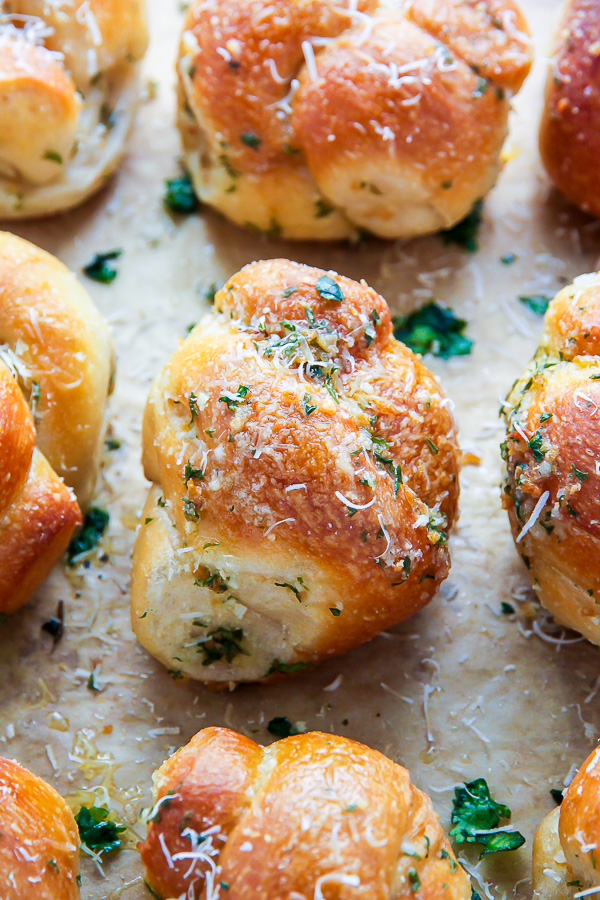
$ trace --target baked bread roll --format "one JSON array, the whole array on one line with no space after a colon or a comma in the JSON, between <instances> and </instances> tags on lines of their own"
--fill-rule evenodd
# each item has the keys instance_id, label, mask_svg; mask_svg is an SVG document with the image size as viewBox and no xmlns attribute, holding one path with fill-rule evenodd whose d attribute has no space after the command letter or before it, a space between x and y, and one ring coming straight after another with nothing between
<instances>
[{"instance_id":1,"label":"baked bread roll","mask_svg":"<svg viewBox=\"0 0 600 900\"><path fill-rule=\"evenodd\" d=\"M163 900L184 896L190 899L225 897L235 900L292 900L303 897L318 900L411 900L416 896L427 900L443 896L445 900L468 900L471 896L470 881L455 857L428 797L412 785L408 771L367 746L347 739L316 732L293 736L264 748L238 733L221 728L207 728L198 733L189 743L168 759L154 775L155 804L150 813L148 836L140 848L149 887Z\"/></svg>"},{"instance_id":2,"label":"baked bread roll","mask_svg":"<svg viewBox=\"0 0 600 900\"><path fill-rule=\"evenodd\" d=\"M247 265L216 294L214 306L174 354L152 386L144 417L142 462L152 483L134 550L132 577L132 624L141 643L170 669L212 683L247 681L297 671L367 640L427 605L448 572L447 534L457 514L459 458L453 419L438 383L412 352L393 338L387 303L366 284L281 259Z\"/></svg>"},{"instance_id":3,"label":"baked bread roll","mask_svg":"<svg viewBox=\"0 0 600 900\"><path fill-rule=\"evenodd\" d=\"M0 757L0 896L5 900L77 900L80 895L78 883L79 853L79 834L73 815L67 804L50 785L15 762Z\"/></svg>"},{"instance_id":4,"label":"baked bread roll","mask_svg":"<svg viewBox=\"0 0 600 900\"><path fill-rule=\"evenodd\" d=\"M542 160L550 177L558 189L570 200L588 213L600 218L600 171L598 165L600 154L600 68L598 64L600 49L600 7L595 0L567 0L556 36L554 53L547 81L539 141Z\"/></svg>"},{"instance_id":5,"label":"baked bread roll","mask_svg":"<svg viewBox=\"0 0 600 900\"><path fill-rule=\"evenodd\" d=\"M394 4L380 0L196 0L191 5L183 30L178 63L179 93L178 119L188 168L199 198L242 226L287 238L324 240L351 237L363 229L385 238L407 238L448 228L463 218L493 185L500 169L500 153L506 135L510 98L519 89L531 66L530 32L514 0L417 0Z\"/></svg>"},{"instance_id":6,"label":"baked bread roll","mask_svg":"<svg viewBox=\"0 0 600 900\"><path fill-rule=\"evenodd\" d=\"M580 632L592 642L600 645L600 469L596 461L600 427L600 273L579 276L553 299L546 314L540 345L532 361L512 389L505 404L507 435L503 452L507 467L503 499L509 515L514 538L542 603L558 621Z\"/></svg>"},{"instance_id":7,"label":"baked bread roll","mask_svg":"<svg viewBox=\"0 0 600 900\"><path fill-rule=\"evenodd\" d=\"M108 330L85 290L67 268L51 255L12 234L0 233L0 463L4 477L0 486L0 613L10 613L18 609L41 583L64 550L90 499L99 467L104 427L104 414L113 371L112 346Z\"/></svg>"},{"instance_id":8,"label":"baked bread roll","mask_svg":"<svg viewBox=\"0 0 600 900\"><path fill-rule=\"evenodd\" d=\"M550 813L542 822L536 834L533 846L533 874L534 900L570 900L574 897L585 895L585 890L594 887L600 888L600 871L597 866L598 846L600 842L600 749L596 748L588 757L569 786L561 805Z\"/></svg>"},{"instance_id":9,"label":"baked bread roll","mask_svg":"<svg viewBox=\"0 0 600 900\"><path fill-rule=\"evenodd\" d=\"M60 4L41 0L0 0L0 217L12 219L43 215L74 206L99 189L119 163L133 119L138 93L138 66L147 46L144 0L61 0Z\"/></svg>"}]
</instances>

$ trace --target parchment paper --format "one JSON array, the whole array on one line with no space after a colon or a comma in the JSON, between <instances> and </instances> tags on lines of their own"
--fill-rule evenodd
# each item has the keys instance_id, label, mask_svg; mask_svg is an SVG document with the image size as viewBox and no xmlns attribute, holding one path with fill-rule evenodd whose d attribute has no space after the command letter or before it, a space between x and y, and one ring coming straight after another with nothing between
<instances>
[{"instance_id":1,"label":"parchment paper","mask_svg":"<svg viewBox=\"0 0 600 900\"><path fill-rule=\"evenodd\" d=\"M111 428L123 447L107 454L97 501L111 513L104 559L69 574L61 564L21 613L0 627L0 754L20 760L74 801L93 797L79 790L103 783L97 794L142 834L137 814L149 801L150 775L166 756L206 724L225 724L264 742L272 740L265 726L274 715L367 742L408 767L417 785L429 793L446 827L455 783L485 776L497 798L512 807L514 823L528 838L522 850L486 859L478 868L480 893L489 898L530 898L530 843L537 824L553 805L548 789L561 786L572 767L581 763L599 736L598 684L600 652L586 643L556 645L537 637L525 612L535 610L499 498L501 424L498 405L535 348L542 321L517 300L519 294L551 294L576 275L596 268L600 246L600 226L572 209L549 189L536 152L537 126L556 0L522 0L536 37L538 60L512 115L507 165L486 205L478 253L469 254L434 237L406 244L365 241L357 247L282 243L246 234L209 212L174 222L162 208L163 180L177 172L178 138L174 125L173 63L182 14L174 0L149 0L152 40L144 75L157 83L156 96L142 103L127 159L118 175L103 194L71 214L13 228L78 270L98 251L123 248L113 285L85 284L113 328L118 354L117 388L110 404ZM467 319L474 346L472 356L444 361L426 357L455 404L462 446L481 457L481 464L463 469L460 524L451 542L453 564L450 578L434 602L416 618L353 652L282 684L214 694L195 683L175 681L136 644L129 626L128 575L137 517L147 491L140 465L140 423L149 382L208 303L203 292L253 259L285 256L367 280L386 297L394 313L409 311L433 296ZM83 898L147 898L134 844L105 863L103 878L89 859L83 862ZM55 612L59 598L65 601L66 632L57 649L39 626ZM500 614L502 600L521 610L516 618ZM93 668L102 692L91 692L85 685ZM507 266L499 258L512 251L518 259Z\"/></svg>"}]
</instances>

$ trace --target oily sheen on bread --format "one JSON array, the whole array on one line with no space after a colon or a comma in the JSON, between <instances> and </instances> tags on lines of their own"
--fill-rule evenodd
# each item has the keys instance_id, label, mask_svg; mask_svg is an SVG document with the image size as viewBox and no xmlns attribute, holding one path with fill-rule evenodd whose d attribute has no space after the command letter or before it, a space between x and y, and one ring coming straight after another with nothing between
<instances>
[{"instance_id":1,"label":"oily sheen on bread","mask_svg":"<svg viewBox=\"0 0 600 900\"><path fill-rule=\"evenodd\" d=\"M534 900L570 900L578 896L596 896L592 888L600 888L600 875L597 864L597 849L600 842L600 749L596 748L590 754L569 786L560 807L552 811L542 822L537 831L533 847L533 874Z\"/></svg>"},{"instance_id":2,"label":"oily sheen on bread","mask_svg":"<svg viewBox=\"0 0 600 900\"><path fill-rule=\"evenodd\" d=\"M11 219L43 215L74 206L99 189L119 163L133 119L138 95L138 67L147 43L144 0L62 0L58 3L41 0L0 0L0 218Z\"/></svg>"},{"instance_id":3,"label":"oily sheen on bread","mask_svg":"<svg viewBox=\"0 0 600 900\"><path fill-rule=\"evenodd\" d=\"M408 771L367 746L344 738L315 732L286 738L266 748L226 728L206 728L163 764L154 777L155 804L150 812L148 834L140 849L148 883L159 898L230 898L234 900L290 900L301 897L322 900L410 900L416 896L425 900L468 900L471 896L470 880L456 860L428 797L412 785Z\"/></svg>"},{"instance_id":4,"label":"oily sheen on bread","mask_svg":"<svg viewBox=\"0 0 600 900\"><path fill-rule=\"evenodd\" d=\"M448 228L463 218L494 184L500 168L500 152L506 136L510 97L518 91L532 64L527 25L514 0L414 0L404 3L368 0L195 0L188 11L179 52L179 124L188 168L200 199L240 225L273 235L299 239L337 239L356 235L362 229L386 238L410 237Z\"/></svg>"},{"instance_id":5,"label":"oily sheen on bread","mask_svg":"<svg viewBox=\"0 0 600 900\"><path fill-rule=\"evenodd\" d=\"M437 381L412 352L393 338L388 305L373 289L341 276L281 259L247 265L216 294L214 308L194 329L155 380L146 407L143 435L143 462L152 483L135 546L132 571L132 624L141 643L170 669L207 682L222 683L262 679L275 673L293 673L360 643L426 606L449 571L447 536L457 511L459 459L453 419Z\"/></svg>"},{"instance_id":6,"label":"oily sheen on bread","mask_svg":"<svg viewBox=\"0 0 600 900\"><path fill-rule=\"evenodd\" d=\"M505 405L507 433L503 451L507 468L503 499L509 515L514 538L542 603L558 621L579 631L594 643L600 644L600 570L598 551L600 536L600 472L596 462L600 425L600 273L580 276L554 298L547 311L540 343L533 360L511 390Z\"/></svg>"},{"instance_id":7,"label":"oily sheen on bread","mask_svg":"<svg viewBox=\"0 0 600 900\"><path fill-rule=\"evenodd\" d=\"M78 882L79 856L79 834L73 815L67 804L51 786L14 761L0 757L0 896L4 900L78 900L80 895Z\"/></svg>"},{"instance_id":8,"label":"oily sheen on bread","mask_svg":"<svg viewBox=\"0 0 600 900\"><path fill-rule=\"evenodd\" d=\"M600 218L600 170L598 163L600 152L600 5L594 0L567 0L556 34L554 52L547 80L544 105L539 138L541 156L548 174L558 189L576 205L595 216Z\"/></svg>"},{"instance_id":9,"label":"oily sheen on bread","mask_svg":"<svg viewBox=\"0 0 600 900\"><path fill-rule=\"evenodd\" d=\"M0 490L0 613L14 612L42 582L67 545L84 509L89 505L100 461L105 411L113 370L112 344L107 327L84 289L69 270L50 254L13 235L0 232L0 461L4 478Z\"/></svg>"}]
</instances>

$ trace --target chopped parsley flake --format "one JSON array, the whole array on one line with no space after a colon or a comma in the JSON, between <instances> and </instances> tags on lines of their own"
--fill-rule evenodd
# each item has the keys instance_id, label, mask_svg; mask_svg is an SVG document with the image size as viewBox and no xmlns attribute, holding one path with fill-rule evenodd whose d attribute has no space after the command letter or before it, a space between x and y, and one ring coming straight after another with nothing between
<instances>
[{"instance_id":1,"label":"chopped parsley flake","mask_svg":"<svg viewBox=\"0 0 600 900\"><path fill-rule=\"evenodd\" d=\"M269 733L279 738L286 738L293 735L304 733L294 726L288 718L279 716L271 719L267 725L267 729Z\"/></svg>"},{"instance_id":2,"label":"chopped parsley flake","mask_svg":"<svg viewBox=\"0 0 600 900\"><path fill-rule=\"evenodd\" d=\"M95 255L91 262L84 266L82 270L87 277L98 282L105 284L109 284L113 282L117 276L117 269L109 264L121 256L123 250L117 249L104 253L100 253Z\"/></svg>"},{"instance_id":3,"label":"chopped parsley flake","mask_svg":"<svg viewBox=\"0 0 600 900\"><path fill-rule=\"evenodd\" d=\"M475 204L472 210L466 217L451 228L442 232L442 236L445 244L456 243L465 249L470 252L475 252L478 248L478 233L482 218L483 201L479 200Z\"/></svg>"},{"instance_id":4,"label":"chopped parsley flake","mask_svg":"<svg viewBox=\"0 0 600 900\"><path fill-rule=\"evenodd\" d=\"M193 422L199 415L199 410L197 402L197 397L195 393L191 392L188 399L188 403L191 417L190 426Z\"/></svg>"},{"instance_id":5,"label":"chopped parsley flake","mask_svg":"<svg viewBox=\"0 0 600 900\"><path fill-rule=\"evenodd\" d=\"M239 136L242 143L247 146L255 150L259 148L262 142L261 138L253 132L242 132Z\"/></svg>"},{"instance_id":6,"label":"chopped parsley flake","mask_svg":"<svg viewBox=\"0 0 600 900\"><path fill-rule=\"evenodd\" d=\"M322 198L320 198L315 202L316 209L315 218L321 218L325 217L329 215L334 211L334 207Z\"/></svg>"},{"instance_id":7,"label":"chopped parsley flake","mask_svg":"<svg viewBox=\"0 0 600 900\"><path fill-rule=\"evenodd\" d=\"M83 524L69 544L67 550L67 558L69 564L73 564L81 557L88 553L97 545L107 529L109 522L109 512L98 507L91 507L85 516Z\"/></svg>"},{"instance_id":8,"label":"chopped parsley flake","mask_svg":"<svg viewBox=\"0 0 600 900\"><path fill-rule=\"evenodd\" d=\"M492 798L486 781L480 778L456 788L451 821L453 826L449 833L457 843L479 843L482 849L480 856L507 850L514 850L525 844L525 838L519 831L497 831L501 819L510 819L512 811L505 805L497 802Z\"/></svg>"},{"instance_id":9,"label":"chopped parsley flake","mask_svg":"<svg viewBox=\"0 0 600 900\"><path fill-rule=\"evenodd\" d=\"M82 806L75 818L79 831L80 838L83 845L92 851L99 854L121 849L122 841L119 835L126 830L126 826L109 819L109 810L99 806L86 807Z\"/></svg>"},{"instance_id":10,"label":"chopped parsley flake","mask_svg":"<svg viewBox=\"0 0 600 900\"><path fill-rule=\"evenodd\" d=\"M408 878L411 891L419 891L421 887L421 881L419 876L417 872L414 868L408 868Z\"/></svg>"},{"instance_id":11,"label":"chopped parsley flake","mask_svg":"<svg viewBox=\"0 0 600 900\"><path fill-rule=\"evenodd\" d=\"M518 299L522 303L528 307L531 311L540 316L545 314L547 310L552 298L544 295L520 295Z\"/></svg>"},{"instance_id":12,"label":"chopped parsley flake","mask_svg":"<svg viewBox=\"0 0 600 900\"><path fill-rule=\"evenodd\" d=\"M344 296L338 284L328 275L322 275L317 281L315 285L318 292L323 299L338 302L343 302Z\"/></svg>"},{"instance_id":13,"label":"chopped parsley flake","mask_svg":"<svg viewBox=\"0 0 600 900\"><path fill-rule=\"evenodd\" d=\"M193 187L192 181L188 173L184 173L183 175L166 180L166 191L163 200L165 206L169 211L184 215L190 214L194 212L199 208L200 204Z\"/></svg>"},{"instance_id":14,"label":"chopped parsley flake","mask_svg":"<svg viewBox=\"0 0 600 900\"><path fill-rule=\"evenodd\" d=\"M219 402L224 402L230 410L238 406L248 395L250 391L249 386L240 384L235 395L224 395L219 398Z\"/></svg>"},{"instance_id":15,"label":"chopped parsley flake","mask_svg":"<svg viewBox=\"0 0 600 900\"><path fill-rule=\"evenodd\" d=\"M545 455L544 451L541 448L543 437L540 431L536 431L528 442L528 446L531 450L534 458L538 462L543 460Z\"/></svg>"},{"instance_id":16,"label":"chopped parsley flake","mask_svg":"<svg viewBox=\"0 0 600 900\"><path fill-rule=\"evenodd\" d=\"M563 794L562 790L558 789L550 789L549 793L557 805L561 805L563 798Z\"/></svg>"},{"instance_id":17,"label":"chopped parsley flake","mask_svg":"<svg viewBox=\"0 0 600 900\"><path fill-rule=\"evenodd\" d=\"M304 394L302 402L302 407L306 416L310 416L313 412L317 410L317 406L312 403L312 397L308 392Z\"/></svg>"},{"instance_id":18,"label":"chopped parsley flake","mask_svg":"<svg viewBox=\"0 0 600 900\"><path fill-rule=\"evenodd\" d=\"M59 165L63 165L63 159L61 155L57 151L51 150L46 150L42 157L45 159L56 163Z\"/></svg>"},{"instance_id":19,"label":"chopped parsley flake","mask_svg":"<svg viewBox=\"0 0 600 900\"><path fill-rule=\"evenodd\" d=\"M203 654L204 658L202 662L202 666L208 666L223 659L230 663L240 654L248 656L249 652L242 646L243 636L243 629L239 627L232 628L221 626L208 632L206 638L198 642L197 647L198 653Z\"/></svg>"},{"instance_id":20,"label":"chopped parsley flake","mask_svg":"<svg viewBox=\"0 0 600 900\"><path fill-rule=\"evenodd\" d=\"M185 517L188 521L197 522L199 519L199 512L195 502L188 498L182 498L182 504L183 512Z\"/></svg>"},{"instance_id":21,"label":"chopped parsley flake","mask_svg":"<svg viewBox=\"0 0 600 900\"><path fill-rule=\"evenodd\" d=\"M308 662L285 663L278 660L274 660L271 665L267 673L269 675L275 672L280 672L284 674L293 674L312 668L313 664Z\"/></svg>"},{"instance_id":22,"label":"chopped parsley flake","mask_svg":"<svg viewBox=\"0 0 600 900\"><path fill-rule=\"evenodd\" d=\"M280 583L276 582L275 585L290 590L296 597L300 603L302 599L301 596L300 591L297 587L290 583L286 582Z\"/></svg>"},{"instance_id":23,"label":"chopped parsley flake","mask_svg":"<svg viewBox=\"0 0 600 900\"><path fill-rule=\"evenodd\" d=\"M190 480L204 480L204 473L202 469L193 467L188 460L185 467L184 474L184 483L186 487Z\"/></svg>"},{"instance_id":24,"label":"chopped parsley flake","mask_svg":"<svg viewBox=\"0 0 600 900\"><path fill-rule=\"evenodd\" d=\"M434 300L407 316L396 316L393 320L394 336L409 347L413 352L422 354L429 353L444 360L454 356L471 354L473 341L463 334L468 322L456 317L451 309L440 306Z\"/></svg>"},{"instance_id":25,"label":"chopped parsley flake","mask_svg":"<svg viewBox=\"0 0 600 900\"><path fill-rule=\"evenodd\" d=\"M573 475L581 482L588 480L590 474L578 469L573 463L571 466L571 474Z\"/></svg>"}]
</instances>

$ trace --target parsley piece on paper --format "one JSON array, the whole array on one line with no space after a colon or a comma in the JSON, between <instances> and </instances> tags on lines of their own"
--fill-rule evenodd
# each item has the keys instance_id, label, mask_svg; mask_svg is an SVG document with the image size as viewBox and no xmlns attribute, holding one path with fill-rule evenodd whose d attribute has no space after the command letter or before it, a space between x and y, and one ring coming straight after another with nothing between
<instances>
[{"instance_id":1,"label":"parsley piece on paper","mask_svg":"<svg viewBox=\"0 0 600 900\"><path fill-rule=\"evenodd\" d=\"M480 856L507 850L514 850L525 844L525 838L519 831L497 831L501 819L510 819L511 810L505 805L497 802L492 798L486 781L481 778L467 783L462 787L455 788L455 795L451 817L452 827L449 833L456 843L479 843L482 848Z\"/></svg>"},{"instance_id":2,"label":"parsley piece on paper","mask_svg":"<svg viewBox=\"0 0 600 900\"><path fill-rule=\"evenodd\" d=\"M323 299L338 302L343 302L344 296L338 284L328 275L322 275L317 281L315 285L318 292Z\"/></svg>"},{"instance_id":3,"label":"parsley piece on paper","mask_svg":"<svg viewBox=\"0 0 600 900\"><path fill-rule=\"evenodd\" d=\"M416 353L424 354L429 353L444 360L454 356L471 354L473 341L463 334L468 322L456 317L451 309L440 306L434 300L407 316L396 316L393 320L394 336Z\"/></svg>"},{"instance_id":4,"label":"parsley piece on paper","mask_svg":"<svg viewBox=\"0 0 600 900\"><path fill-rule=\"evenodd\" d=\"M163 200L164 205L169 211L184 215L190 214L196 211L200 205L199 201L195 193L193 185L189 174L184 174L165 181L166 190Z\"/></svg>"},{"instance_id":5,"label":"parsley piece on paper","mask_svg":"<svg viewBox=\"0 0 600 900\"><path fill-rule=\"evenodd\" d=\"M283 674L293 674L312 668L313 663L307 662L285 663L278 660L274 660L271 665L267 673L269 675L275 672L279 672Z\"/></svg>"},{"instance_id":6,"label":"parsley piece on paper","mask_svg":"<svg viewBox=\"0 0 600 900\"><path fill-rule=\"evenodd\" d=\"M82 806L75 818L79 831L81 842L90 850L96 853L108 852L121 849L122 841L119 835L126 830L126 826L113 821L109 817L109 811L105 807L97 806L88 807Z\"/></svg>"},{"instance_id":7,"label":"parsley piece on paper","mask_svg":"<svg viewBox=\"0 0 600 900\"><path fill-rule=\"evenodd\" d=\"M462 247L469 252L475 252L478 248L478 234L482 218L482 212L483 204L482 200L478 200L465 218L449 229L441 232L445 244L455 243Z\"/></svg>"},{"instance_id":8,"label":"parsley piece on paper","mask_svg":"<svg viewBox=\"0 0 600 900\"><path fill-rule=\"evenodd\" d=\"M534 313L541 316L545 314L547 310L552 298L547 296L534 294L535 295L520 295L518 299L522 303L528 307Z\"/></svg>"},{"instance_id":9,"label":"parsley piece on paper","mask_svg":"<svg viewBox=\"0 0 600 900\"><path fill-rule=\"evenodd\" d=\"M114 281L118 273L116 269L111 263L122 255L122 249L117 249L103 253L99 253L95 255L91 262L84 266L82 270L87 277L98 282L105 284L109 284Z\"/></svg>"},{"instance_id":10,"label":"parsley piece on paper","mask_svg":"<svg viewBox=\"0 0 600 900\"><path fill-rule=\"evenodd\" d=\"M279 738L284 738L303 733L296 727L295 727L287 717L278 716L271 719L267 725L267 729L269 733Z\"/></svg>"},{"instance_id":11,"label":"parsley piece on paper","mask_svg":"<svg viewBox=\"0 0 600 900\"><path fill-rule=\"evenodd\" d=\"M557 805L561 805L563 798L563 791L559 789L550 789L549 793L556 804Z\"/></svg>"},{"instance_id":12,"label":"parsley piece on paper","mask_svg":"<svg viewBox=\"0 0 600 900\"><path fill-rule=\"evenodd\" d=\"M67 550L67 560L70 565L74 564L78 559L88 553L97 545L108 528L109 520L109 512L98 507L91 507L85 516L83 524L69 544Z\"/></svg>"}]
</instances>

